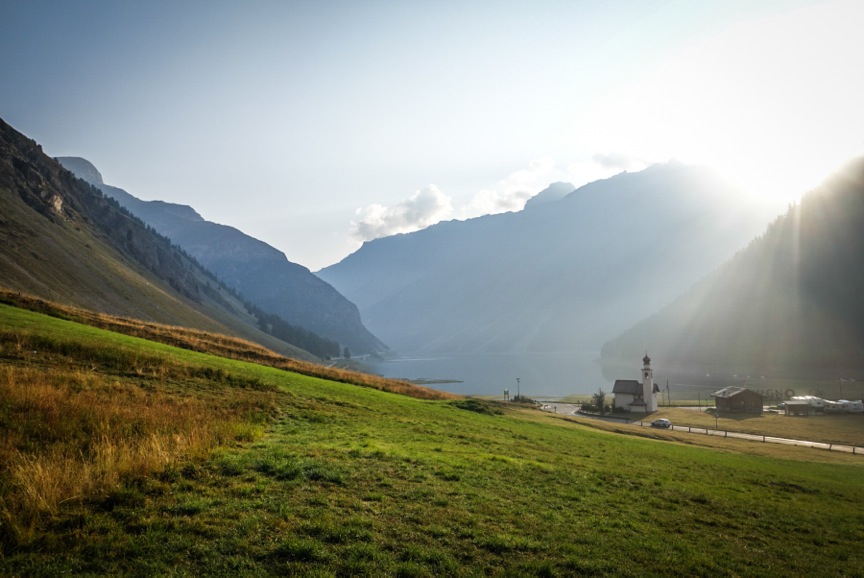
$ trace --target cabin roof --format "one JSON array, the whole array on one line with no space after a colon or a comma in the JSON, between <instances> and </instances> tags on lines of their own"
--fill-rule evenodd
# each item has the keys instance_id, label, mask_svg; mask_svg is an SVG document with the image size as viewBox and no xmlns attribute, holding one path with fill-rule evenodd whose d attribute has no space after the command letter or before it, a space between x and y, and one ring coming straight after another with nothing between
<instances>
[{"instance_id":1,"label":"cabin roof","mask_svg":"<svg viewBox=\"0 0 864 578\"><path fill-rule=\"evenodd\" d=\"M745 392L748 392L754 395L761 397L761 395L747 388L739 386L730 386L719 390L711 394L711 397L720 398L730 398Z\"/></svg>"}]
</instances>

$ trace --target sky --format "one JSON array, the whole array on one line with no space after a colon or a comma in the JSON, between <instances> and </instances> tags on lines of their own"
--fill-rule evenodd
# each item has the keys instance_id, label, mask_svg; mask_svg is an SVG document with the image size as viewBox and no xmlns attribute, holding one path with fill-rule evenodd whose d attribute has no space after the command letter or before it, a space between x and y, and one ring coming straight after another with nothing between
<instances>
[{"instance_id":1,"label":"sky","mask_svg":"<svg viewBox=\"0 0 864 578\"><path fill-rule=\"evenodd\" d=\"M669 160L709 166L741 186L741 196L779 211L864 149L864 44L858 31L864 19L864 1L795 0L341 1L182 1L0 0L0 118L41 144L50 156L82 156L96 165L106 182L145 200L159 199L193 206L204 218L237 228L282 250L289 259L314 271L339 261L371 238L415 230L439 221L521 209L528 198L557 180L580 184Z\"/></svg>"}]
</instances>

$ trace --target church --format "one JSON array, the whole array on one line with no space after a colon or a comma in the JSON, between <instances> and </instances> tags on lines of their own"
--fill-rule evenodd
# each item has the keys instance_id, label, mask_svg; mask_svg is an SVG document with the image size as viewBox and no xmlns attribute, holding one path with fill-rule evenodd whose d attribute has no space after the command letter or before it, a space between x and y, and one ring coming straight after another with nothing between
<instances>
[{"instance_id":1,"label":"church","mask_svg":"<svg viewBox=\"0 0 864 578\"><path fill-rule=\"evenodd\" d=\"M660 391L659 387L653 382L653 371L651 367L651 360L646 351L643 361L642 375L643 383L633 380L616 380L613 386L612 392L614 396L613 406L614 410L625 411L636 413L654 413L658 407L657 395Z\"/></svg>"}]
</instances>

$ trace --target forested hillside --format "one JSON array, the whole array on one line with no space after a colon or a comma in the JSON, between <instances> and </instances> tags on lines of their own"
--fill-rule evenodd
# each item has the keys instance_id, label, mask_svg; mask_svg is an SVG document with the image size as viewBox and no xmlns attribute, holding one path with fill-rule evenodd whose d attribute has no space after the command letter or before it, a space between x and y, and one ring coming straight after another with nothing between
<instances>
[{"instance_id":1,"label":"forested hillside","mask_svg":"<svg viewBox=\"0 0 864 578\"><path fill-rule=\"evenodd\" d=\"M283 252L230 226L207 221L191 207L163 201L142 201L123 189L105 184L97 168L88 161L77 157L59 157L59 161L67 168L96 187L161 234L167 237L254 305L262 315L277 316L292 326L291 333L312 332L338 344L349 347L354 353L378 353L388 348L364 327L356 306L303 266L290 262ZM271 318L268 325L275 326Z\"/></svg>"},{"instance_id":2,"label":"forested hillside","mask_svg":"<svg viewBox=\"0 0 864 578\"><path fill-rule=\"evenodd\" d=\"M314 359L308 352L273 337L260 329L260 322L237 295L221 286L218 280L193 259L99 191L73 175L42 152L41 147L0 120L0 235L0 286L71 305L116 315L240 336L255 341L283 354L305 359Z\"/></svg>"},{"instance_id":3,"label":"forested hillside","mask_svg":"<svg viewBox=\"0 0 864 578\"><path fill-rule=\"evenodd\" d=\"M681 366L724 366L776 372L828 372L838 376L864 368L864 260L864 158L856 159L772 223L761 237L671 305L603 346L604 359L630 358L647 348L663 364Z\"/></svg>"}]
</instances>

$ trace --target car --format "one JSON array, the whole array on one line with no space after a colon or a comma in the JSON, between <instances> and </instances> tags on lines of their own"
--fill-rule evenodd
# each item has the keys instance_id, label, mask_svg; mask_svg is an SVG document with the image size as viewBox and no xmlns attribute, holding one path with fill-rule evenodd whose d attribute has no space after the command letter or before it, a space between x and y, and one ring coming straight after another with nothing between
<instances>
[{"instance_id":1,"label":"car","mask_svg":"<svg viewBox=\"0 0 864 578\"><path fill-rule=\"evenodd\" d=\"M670 420L664 418L660 418L655 420L651 422L651 427L668 429L672 427Z\"/></svg>"}]
</instances>

